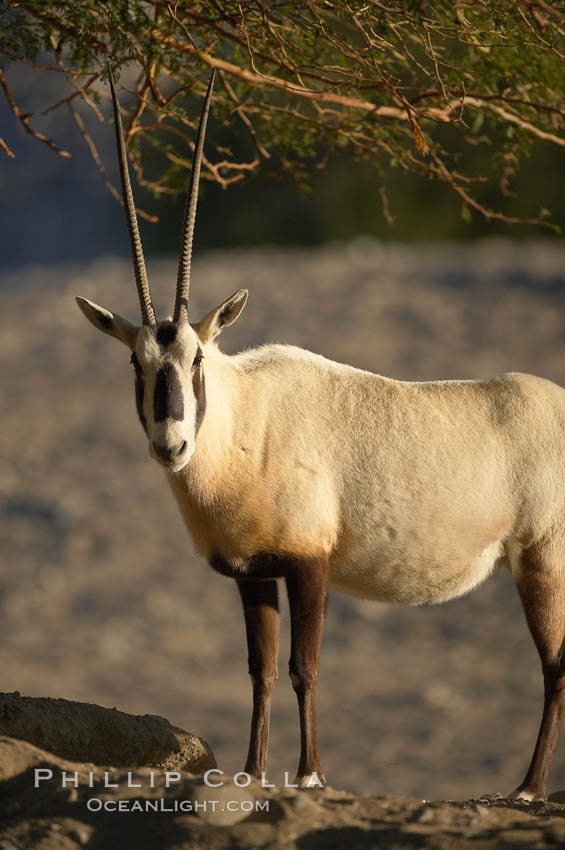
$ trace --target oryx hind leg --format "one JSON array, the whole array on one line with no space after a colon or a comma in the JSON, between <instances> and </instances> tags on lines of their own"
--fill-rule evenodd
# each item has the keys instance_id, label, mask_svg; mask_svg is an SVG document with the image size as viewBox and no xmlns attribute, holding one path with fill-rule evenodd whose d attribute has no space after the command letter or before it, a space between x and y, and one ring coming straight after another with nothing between
<instances>
[{"instance_id":1,"label":"oryx hind leg","mask_svg":"<svg viewBox=\"0 0 565 850\"><path fill-rule=\"evenodd\" d=\"M527 621L541 660L544 684L544 704L540 729L529 769L522 783L511 795L531 800L545 798L550 769L557 744L565 703L565 547L562 540L551 538L518 551L509 552L513 576L521 598Z\"/></svg>"}]
</instances>

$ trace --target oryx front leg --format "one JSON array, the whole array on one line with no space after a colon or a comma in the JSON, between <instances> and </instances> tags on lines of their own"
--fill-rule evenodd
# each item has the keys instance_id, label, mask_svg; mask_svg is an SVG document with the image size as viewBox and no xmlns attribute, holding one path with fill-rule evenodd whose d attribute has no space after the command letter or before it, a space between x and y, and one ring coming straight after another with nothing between
<instances>
[{"instance_id":1,"label":"oryx front leg","mask_svg":"<svg viewBox=\"0 0 565 850\"><path fill-rule=\"evenodd\" d=\"M540 728L532 759L524 781L511 795L529 800L545 798L550 769L557 743L565 706L565 573L558 548L550 545L543 547L532 547L522 552L516 565L512 565L513 573L521 598L529 627L540 656L544 682L544 705ZM557 558L562 564L556 563Z\"/></svg>"},{"instance_id":2,"label":"oryx front leg","mask_svg":"<svg viewBox=\"0 0 565 850\"><path fill-rule=\"evenodd\" d=\"M290 677L298 700L301 740L301 754L296 781L301 787L314 786L325 783L318 754L315 701L320 650L328 595L328 580L329 574L328 559L292 560L285 578L290 606L291 622L291 652L289 666Z\"/></svg>"},{"instance_id":3,"label":"oryx front leg","mask_svg":"<svg viewBox=\"0 0 565 850\"><path fill-rule=\"evenodd\" d=\"M258 777L267 770L270 713L272 691L278 675L277 661L279 644L279 623L278 592L276 580L238 580L238 586L243 604L245 619L248 649L248 666L253 685L253 710L248 754L244 770L248 774Z\"/></svg>"}]
</instances>

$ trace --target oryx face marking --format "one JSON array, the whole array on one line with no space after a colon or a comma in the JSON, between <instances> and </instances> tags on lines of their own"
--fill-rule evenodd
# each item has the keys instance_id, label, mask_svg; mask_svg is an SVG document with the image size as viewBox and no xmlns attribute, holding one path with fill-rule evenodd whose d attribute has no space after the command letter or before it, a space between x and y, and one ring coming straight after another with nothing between
<instances>
[{"instance_id":1,"label":"oryx face marking","mask_svg":"<svg viewBox=\"0 0 565 850\"><path fill-rule=\"evenodd\" d=\"M156 376L154 394L154 420L156 423L165 421L168 418L180 421L184 420L184 403L181 386L175 367L172 363L166 362L158 371Z\"/></svg>"},{"instance_id":2,"label":"oryx face marking","mask_svg":"<svg viewBox=\"0 0 565 850\"><path fill-rule=\"evenodd\" d=\"M165 321L156 326L156 338L158 343L165 349L172 343L175 341L178 329L178 324L171 322Z\"/></svg>"},{"instance_id":3,"label":"oryx face marking","mask_svg":"<svg viewBox=\"0 0 565 850\"><path fill-rule=\"evenodd\" d=\"M201 362L192 371L192 386L196 403L196 411L195 434L198 434L206 409L206 395L205 378ZM200 347L197 352L197 358L203 356Z\"/></svg>"},{"instance_id":4,"label":"oryx face marking","mask_svg":"<svg viewBox=\"0 0 565 850\"><path fill-rule=\"evenodd\" d=\"M148 434L147 423L143 408L145 385L144 376L138 359L134 351L131 357L131 362L135 371L135 393L136 407L139 419L145 433Z\"/></svg>"},{"instance_id":5,"label":"oryx face marking","mask_svg":"<svg viewBox=\"0 0 565 850\"><path fill-rule=\"evenodd\" d=\"M140 328L131 360L135 370L135 393L138 416L148 438L150 456L171 471L177 472L185 466L194 452L196 436L204 417L205 397L202 352L197 335L187 321L181 325L167 321L156 325Z\"/></svg>"}]
</instances>

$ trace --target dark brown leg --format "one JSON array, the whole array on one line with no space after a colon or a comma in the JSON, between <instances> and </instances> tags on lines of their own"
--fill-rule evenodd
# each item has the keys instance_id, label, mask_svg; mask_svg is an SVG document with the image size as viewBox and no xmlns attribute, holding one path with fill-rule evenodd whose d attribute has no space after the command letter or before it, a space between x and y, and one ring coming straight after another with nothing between
<instances>
[{"instance_id":1,"label":"dark brown leg","mask_svg":"<svg viewBox=\"0 0 565 850\"><path fill-rule=\"evenodd\" d=\"M328 558L293 561L289 564L286 580L291 616L291 651L289 670L293 687L297 695L300 721L301 743L301 753L296 781L301 787L321 785L325 782L318 755L315 699L323 626L328 597Z\"/></svg>"},{"instance_id":2,"label":"dark brown leg","mask_svg":"<svg viewBox=\"0 0 565 850\"><path fill-rule=\"evenodd\" d=\"M279 644L279 623L278 592L276 580L238 580L238 586L243 604L247 636L249 673L252 679L253 689L253 709L249 749L244 771L259 778L267 769L270 711L272 691L278 675L277 661Z\"/></svg>"},{"instance_id":3,"label":"dark brown leg","mask_svg":"<svg viewBox=\"0 0 565 850\"><path fill-rule=\"evenodd\" d=\"M533 547L522 553L519 568L513 572L523 604L528 624L540 656L544 680L544 706L540 729L530 766L524 780L511 796L533 799L544 799L551 765L558 739L565 703L565 669L564 656L565 620L565 577L561 569L552 567L552 554L542 554Z\"/></svg>"}]
</instances>

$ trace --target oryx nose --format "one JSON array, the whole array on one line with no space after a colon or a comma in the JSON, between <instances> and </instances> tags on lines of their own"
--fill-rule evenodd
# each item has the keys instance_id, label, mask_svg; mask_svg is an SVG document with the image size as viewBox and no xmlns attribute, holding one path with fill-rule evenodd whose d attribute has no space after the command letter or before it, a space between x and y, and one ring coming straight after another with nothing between
<instances>
[{"instance_id":1,"label":"oryx nose","mask_svg":"<svg viewBox=\"0 0 565 850\"><path fill-rule=\"evenodd\" d=\"M163 460L168 462L182 454L186 447L186 441L184 441L175 447L170 448L153 441L152 444L154 452Z\"/></svg>"}]
</instances>

